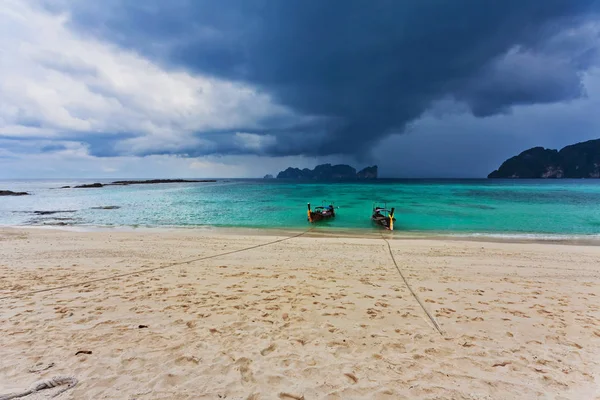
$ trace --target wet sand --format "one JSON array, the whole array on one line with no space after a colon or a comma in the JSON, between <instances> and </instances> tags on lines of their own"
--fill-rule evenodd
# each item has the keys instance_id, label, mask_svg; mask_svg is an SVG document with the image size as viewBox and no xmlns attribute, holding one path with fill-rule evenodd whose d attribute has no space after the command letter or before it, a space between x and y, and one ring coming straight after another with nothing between
<instances>
[{"instance_id":1,"label":"wet sand","mask_svg":"<svg viewBox=\"0 0 600 400\"><path fill-rule=\"evenodd\" d=\"M419 299L414 298L392 261L385 241L376 237L299 237L215 258L195 261L200 258L255 246L286 237L278 236L187 230L120 232L78 232L58 230L1 228L0 239L0 395L28 388L33 382L58 375L73 375L81 382L58 399L442 399L600 399L600 246L431 239L397 239L389 241L399 268ZM419 301L442 329L440 335ZM64 285L63 289L30 293ZM46 371L30 372L51 365ZM92 354L75 354L84 349Z\"/></svg>"}]
</instances>

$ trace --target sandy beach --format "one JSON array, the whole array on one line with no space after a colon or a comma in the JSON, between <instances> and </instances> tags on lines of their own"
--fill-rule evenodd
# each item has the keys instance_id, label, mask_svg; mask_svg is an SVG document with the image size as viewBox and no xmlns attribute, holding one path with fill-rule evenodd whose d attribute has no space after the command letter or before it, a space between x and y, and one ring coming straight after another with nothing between
<instances>
[{"instance_id":1,"label":"sandy beach","mask_svg":"<svg viewBox=\"0 0 600 400\"><path fill-rule=\"evenodd\" d=\"M115 231L83 232L37 229L1 228L0 237L0 395L24 390L37 381L60 375L76 377L80 382L57 399L232 399L251 400L284 399L600 399L600 246L538 243L512 243L430 239L389 239L399 269L395 267L385 241L380 238L325 238L301 236L244 251L202 260L197 259L256 246L286 237L277 233L256 235L190 230L119 232ZM35 398L49 398L50 390L39 392ZM398 270L414 290L414 297Z\"/></svg>"}]
</instances>

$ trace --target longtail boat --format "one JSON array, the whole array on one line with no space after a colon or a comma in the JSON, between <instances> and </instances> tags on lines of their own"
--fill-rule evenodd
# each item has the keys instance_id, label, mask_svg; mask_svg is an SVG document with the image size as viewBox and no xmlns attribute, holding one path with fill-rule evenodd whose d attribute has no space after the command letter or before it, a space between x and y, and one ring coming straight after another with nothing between
<instances>
[{"instance_id":1,"label":"longtail boat","mask_svg":"<svg viewBox=\"0 0 600 400\"><path fill-rule=\"evenodd\" d=\"M394 214L395 208L387 209L385 205L382 207L375 205L373 207L371 219L374 223L388 230L394 230L394 223L396 220Z\"/></svg>"},{"instance_id":2,"label":"longtail boat","mask_svg":"<svg viewBox=\"0 0 600 400\"><path fill-rule=\"evenodd\" d=\"M333 204L318 206L312 209L310 203L307 204L308 209L307 213L309 222L317 222L322 220L334 218L335 216L335 209Z\"/></svg>"}]
</instances>

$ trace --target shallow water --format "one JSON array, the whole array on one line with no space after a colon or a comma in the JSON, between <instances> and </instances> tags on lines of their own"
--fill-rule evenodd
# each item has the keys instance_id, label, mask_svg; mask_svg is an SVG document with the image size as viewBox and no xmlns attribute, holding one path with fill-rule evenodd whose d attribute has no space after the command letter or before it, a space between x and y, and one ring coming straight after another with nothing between
<instances>
[{"instance_id":1,"label":"shallow water","mask_svg":"<svg viewBox=\"0 0 600 400\"><path fill-rule=\"evenodd\" d=\"M575 236L600 234L600 181L584 180L540 181L452 180L381 180L370 182L313 183L272 180L221 180L216 183L193 183L117 186L88 189L54 189L60 186L91 182L89 181L0 181L0 189L30 191L32 196L0 197L0 225L7 225L149 226L202 226L306 229L306 203L311 202L315 206L331 201L338 207L336 219L319 224L320 229L375 229L370 220L373 201L396 208L396 230L400 232L416 232L498 236L557 235ZM35 215L32 211L74 211L47 215ZM92 209L104 206L118 206L118 209Z\"/></svg>"}]
</instances>

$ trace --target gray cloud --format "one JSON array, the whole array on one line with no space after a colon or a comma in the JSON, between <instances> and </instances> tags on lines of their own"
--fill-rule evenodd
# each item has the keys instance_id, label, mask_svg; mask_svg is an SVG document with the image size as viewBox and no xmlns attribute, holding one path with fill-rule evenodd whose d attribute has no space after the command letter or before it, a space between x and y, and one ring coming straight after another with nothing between
<instances>
[{"instance_id":1,"label":"gray cloud","mask_svg":"<svg viewBox=\"0 0 600 400\"><path fill-rule=\"evenodd\" d=\"M539 146L555 149L560 149L567 145L592 139L597 139L600 131L600 119L596 115L600 105L600 69L596 68L584 75L584 85L590 94L584 98L573 102L534 105L527 107L516 107L512 112L499 114L482 118L459 112L462 108L448 100L431 112L427 112L422 118L410 124L407 134L389 136L381 141L375 148L382 176L387 177L406 177L453 178L460 177L481 178L497 168L506 159L532 147Z\"/></svg>"},{"instance_id":2,"label":"gray cloud","mask_svg":"<svg viewBox=\"0 0 600 400\"><path fill-rule=\"evenodd\" d=\"M407 124L419 118L435 101L449 96L465 103L477 117L509 112L512 106L564 102L584 96L580 75L596 60L598 37L597 22L598 0L532 0L482 1L478 0L436 1L385 1L369 4L362 1L262 1L232 0L225 2L180 0L171 2L114 0L91 2L80 0L67 2L52 11L68 9L73 17L71 24L80 33L112 42L141 53L165 68L204 74L257 87L297 114L318 118L318 123L287 126L269 130L268 124L260 129L241 125L215 139L215 146L198 146L194 140L166 150L188 154L243 152L274 155L298 154L319 155L338 153L364 156L383 138L393 132L401 132ZM274 135L276 140L265 141L261 148L237 147L233 138L237 131Z\"/></svg>"},{"instance_id":3,"label":"gray cloud","mask_svg":"<svg viewBox=\"0 0 600 400\"><path fill-rule=\"evenodd\" d=\"M323 1L229 0L219 3L211 1L54 0L50 9L44 0L4 0L0 14L0 51L8 55L0 65L0 175L27 177L58 174L85 176L260 176L293 165L310 167L319 162L379 163L382 176L426 177L484 176L506 158L536 144L557 148L599 133L598 104L598 1L586 0L515 1L383 1L372 4L356 1Z\"/></svg>"}]
</instances>

